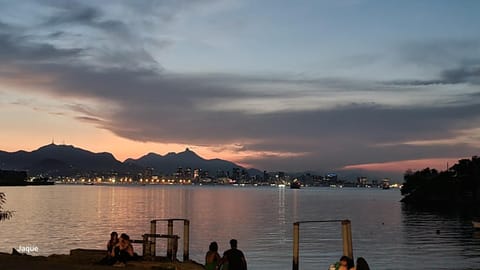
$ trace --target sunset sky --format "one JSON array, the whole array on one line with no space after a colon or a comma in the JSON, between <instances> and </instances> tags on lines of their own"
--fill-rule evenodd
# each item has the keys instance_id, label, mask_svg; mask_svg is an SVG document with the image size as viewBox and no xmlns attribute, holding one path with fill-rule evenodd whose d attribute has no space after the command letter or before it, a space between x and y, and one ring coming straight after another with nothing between
<instances>
[{"instance_id":1,"label":"sunset sky","mask_svg":"<svg viewBox=\"0 0 480 270\"><path fill-rule=\"evenodd\" d=\"M365 0L300 1L262 0L65 1L22 1L0 0L0 151L33 150L52 141L76 146L95 152L111 152L121 161L129 157L136 158L150 152L161 154L183 151L187 147L206 158L221 158L263 170L301 171L305 170L328 171L357 168L386 174L430 166L445 169L446 163L480 154L480 1L456 0L373 1Z\"/></svg>"}]
</instances>

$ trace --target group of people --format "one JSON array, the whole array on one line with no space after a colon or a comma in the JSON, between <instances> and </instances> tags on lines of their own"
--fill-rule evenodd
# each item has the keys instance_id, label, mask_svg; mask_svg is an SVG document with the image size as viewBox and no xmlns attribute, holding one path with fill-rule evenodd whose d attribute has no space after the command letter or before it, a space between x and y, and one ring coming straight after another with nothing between
<instances>
[{"instance_id":1,"label":"group of people","mask_svg":"<svg viewBox=\"0 0 480 270\"><path fill-rule=\"evenodd\" d=\"M206 254L205 259L205 266L206 270L228 270L247 270L247 264L246 259L242 251L237 248L237 244L238 244L236 239L231 239L230 244L231 248L223 253L223 257L220 256L218 252L218 244L215 242L211 242L209 246L209 250Z\"/></svg>"},{"instance_id":2,"label":"group of people","mask_svg":"<svg viewBox=\"0 0 480 270\"><path fill-rule=\"evenodd\" d=\"M218 246L217 242L210 242L209 249L205 256L205 270L247 270L247 263L243 252L237 248L238 243L236 239L230 239L230 249L226 250L221 257L218 251ZM110 239L107 243L107 256L101 261L105 264L116 266L124 267L127 261L135 260L138 255L134 251L130 238L127 234L123 233L119 236L115 231L110 234ZM329 270L370 270L369 266L365 259L362 257L357 258L356 266L352 258L343 255L338 262L330 266Z\"/></svg>"},{"instance_id":3,"label":"group of people","mask_svg":"<svg viewBox=\"0 0 480 270\"><path fill-rule=\"evenodd\" d=\"M342 256L340 259L337 263L330 266L329 270L370 270L369 266L365 259L362 257L357 258L356 265L355 264L353 259L347 256Z\"/></svg>"},{"instance_id":4,"label":"group of people","mask_svg":"<svg viewBox=\"0 0 480 270\"><path fill-rule=\"evenodd\" d=\"M119 238L117 231L116 233L115 231L110 233L110 239L107 243L107 255L103 261L106 264L115 266L124 267L127 261L133 260L138 256L134 252L133 246L132 246L130 238L126 233L122 233Z\"/></svg>"}]
</instances>

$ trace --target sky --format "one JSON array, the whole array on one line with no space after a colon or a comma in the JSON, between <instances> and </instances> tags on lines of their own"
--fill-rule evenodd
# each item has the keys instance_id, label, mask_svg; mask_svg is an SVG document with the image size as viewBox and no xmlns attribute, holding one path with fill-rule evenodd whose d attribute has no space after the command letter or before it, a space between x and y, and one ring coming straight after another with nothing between
<instances>
[{"instance_id":1,"label":"sky","mask_svg":"<svg viewBox=\"0 0 480 270\"><path fill-rule=\"evenodd\" d=\"M95 152L112 152L117 159L137 158L150 152L161 154L183 151L187 147L203 157L228 159L244 166L270 171L309 171L327 172L347 170L362 170L396 177L409 169L435 168L444 169L459 159L480 154L480 30L480 1L405 0L401 1L380 0L298 1L268 0L209 0L65 1L61 0L25 1L0 0L0 149L5 151L32 150L52 142L77 146Z\"/></svg>"}]
</instances>

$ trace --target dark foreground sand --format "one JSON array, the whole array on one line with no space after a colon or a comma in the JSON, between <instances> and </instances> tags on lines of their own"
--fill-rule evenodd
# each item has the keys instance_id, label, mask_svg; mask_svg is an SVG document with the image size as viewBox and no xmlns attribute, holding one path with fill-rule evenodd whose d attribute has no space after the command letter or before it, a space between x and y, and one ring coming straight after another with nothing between
<instances>
[{"instance_id":1,"label":"dark foreground sand","mask_svg":"<svg viewBox=\"0 0 480 270\"><path fill-rule=\"evenodd\" d=\"M91 269L95 270L118 269L137 269L142 270L146 269L150 270L204 270L203 266L193 261L185 262L151 261L142 261L128 262L124 268L120 268L106 265L99 265L98 263L103 257L105 253L104 251L91 250L82 250L72 250L70 255L51 255L47 257L43 256L12 255L4 253L0 253L0 270L37 270L84 270Z\"/></svg>"}]
</instances>

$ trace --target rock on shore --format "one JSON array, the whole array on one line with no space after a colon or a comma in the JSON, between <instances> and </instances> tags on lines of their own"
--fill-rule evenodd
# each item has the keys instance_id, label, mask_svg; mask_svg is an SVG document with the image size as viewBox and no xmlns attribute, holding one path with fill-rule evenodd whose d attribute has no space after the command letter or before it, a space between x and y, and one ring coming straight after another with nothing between
<instances>
[{"instance_id":1,"label":"rock on shore","mask_svg":"<svg viewBox=\"0 0 480 270\"><path fill-rule=\"evenodd\" d=\"M47 257L43 256L15 255L4 253L0 253L0 264L2 270L85 270L89 269L96 270L114 269L114 266L102 265L97 264L105 255L105 251L77 249L78 250L72 250L70 255L51 255ZM146 270L144 269L161 270L204 270L203 266L193 261L183 262L153 261L136 261L132 262L128 262L126 268L131 269Z\"/></svg>"}]
</instances>

